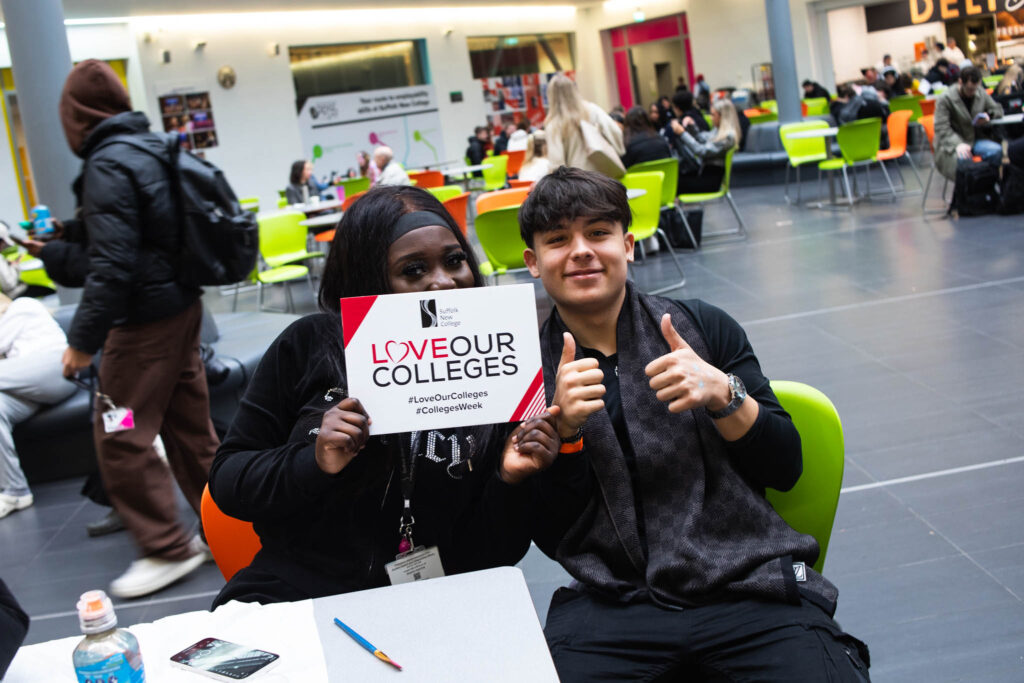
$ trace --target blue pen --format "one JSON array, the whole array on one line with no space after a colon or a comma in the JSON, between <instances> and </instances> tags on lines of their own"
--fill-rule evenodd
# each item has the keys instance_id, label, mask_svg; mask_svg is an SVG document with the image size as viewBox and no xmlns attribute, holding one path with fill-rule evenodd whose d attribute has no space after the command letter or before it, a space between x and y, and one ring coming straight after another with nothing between
<instances>
[{"instance_id":1,"label":"blue pen","mask_svg":"<svg viewBox=\"0 0 1024 683\"><path fill-rule=\"evenodd\" d=\"M361 646L382 661L391 665L401 671L402 667L395 662L389 657L370 643L351 628L344 623L339 618L334 618L335 624L355 640Z\"/></svg>"}]
</instances>

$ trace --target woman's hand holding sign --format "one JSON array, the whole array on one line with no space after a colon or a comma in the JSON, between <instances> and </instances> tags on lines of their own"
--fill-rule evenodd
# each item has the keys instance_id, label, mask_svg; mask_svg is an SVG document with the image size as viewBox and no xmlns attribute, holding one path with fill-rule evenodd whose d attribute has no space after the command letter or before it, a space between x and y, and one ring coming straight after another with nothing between
<instances>
[{"instance_id":1,"label":"woman's hand holding sign","mask_svg":"<svg viewBox=\"0 0 1024 683\"><path fill-rule=\"evenodd\" d=\"M560 445L555 426L556 419L560 411L558 406L552 406L545 413L522 422L506 441L499 469L499 474L502 480L509 484L517 484L533 474L549 467L557 457Z\"/></svg>"},{"instance_id":2,"label":"woman's hand holding sign","mask_svg":"<svg viewBox=\"0 0 1024 683\"><path fill-rule=\"evenodd\" d=\"M607 389L602 384L604 377L596 358L585 358L575 361L576 343L571 333L565 332L563 336L563 348L557 372L555 393L553 404L561 409L558 418L558 433L561 438L570 439L584 423L589 415L604 408L602 397Z\"/></svg>"},{"instance_id":3,"label":"woman's hand holding sign","mask_svg":"<svg viewBox=\"0 0 1024 683\"><path fill-rule=\"evenodd\" d=\"M364 446L369 436L369 427L371 420L358 399L348 397L324 413L315 446L315 456L317 464L321 470L329 474L337 474L355 457Z\"/></svg>"}]
</instances>

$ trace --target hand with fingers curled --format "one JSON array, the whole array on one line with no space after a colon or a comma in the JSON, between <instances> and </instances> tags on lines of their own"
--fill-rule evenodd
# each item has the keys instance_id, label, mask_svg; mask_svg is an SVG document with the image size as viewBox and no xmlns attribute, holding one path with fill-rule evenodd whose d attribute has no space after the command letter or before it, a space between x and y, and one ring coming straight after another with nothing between
<instances>
[{"instance_id":1,"label":"hand with fingers curled","mask_svg":"<svg viewBox=\"0 0 1024 683\"><path fill-rule=\"evenodd\" d=\"M661 331L671 351L649 363L645 369L651 388L656 391L659 400L668 404L668 410L674 414L700 407L714 411L723 409L732 399L727 375L699 357L673 326L670 314L665 314L661 321Z\"/></svg>"},{"instance_id":2,"label":"hand with fingers curled","mask_svg":"<svg viewBox=\"0 0 1024 683\"><path fill-rule=\"evenodd\" d=\"M368 438L371 421L365 409L357 399L348 397L324 413L315 445L315 456L317 464L321 470L329 474L337 474L346 467L365 445Z\"/></svg>"},{"instance_id":3,"label":"hand with fingers curled","mask_svg":"<svg viewBox=\"0 0 1024 683\"><path fill-rule=\"evenodd\" d=\"M561 409L557 406L553 406L543 413L520 423L506 441L499 468L499 475L504 482L514 485L520 483L528 477L549 467L558 455L560 443L556 428L556 421Z\"/></svg>"},{"instance_id":4,"label":"hand with fingers curled","mask_svg":"<svg viewBox=\"0 0 1024 683\"><path fill-rule=\"evenodd\" d=\"M563 348L557 371L555 393L552 404L560 409L557 421L557 430L560 438L569 439L577 432L591 414L604 408L603 396L606 390L603 383L604 376L596 358L585 358L575 361L576 343L571 333L565 332L563 336Z\"/></svg>"}]
</instances>

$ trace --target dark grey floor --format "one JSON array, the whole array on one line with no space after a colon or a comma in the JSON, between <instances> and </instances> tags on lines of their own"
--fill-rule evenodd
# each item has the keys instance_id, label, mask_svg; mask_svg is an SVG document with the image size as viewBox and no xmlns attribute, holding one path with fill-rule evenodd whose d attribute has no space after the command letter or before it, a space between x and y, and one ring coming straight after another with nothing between
<instances>
[{"instance_id":1,"label":"dark grey floor","mask_svg":"<svg viewBox=\"0 0 1024 683\"><path fill-rule=\"evenodd\" d=\"M745 326L768 377L808 382L832 397L843 420L847 444L846 475L825 572L840 588L839 622L871 646L875 681L1024 681L1024 410L1024 216L943 219L937 197L922 216L919 195L834 212L788 207L778 187L737 189L736 198L749 227L750 239L683 256L688 282L675 296L703 298L725 309ZM133 558L126 534L91 541L82 526L102 511L77 495L78 481L36 487L37 505L0 522L0 572L34 618L29 642L75 634L74 603L81 590L104 586ZM117 612L124 624L207 607L223 580L210 564L195 575L152 598L123 604ZM534 549L522 564L542 620L552 591L567 580L564 572ZM665 255L656 255L634 270L639 284L649 289L672 281L675 271ZM723 205L707 210L707 229L730 229L735 220ZM314 310L308 287L299 284L294 291L303 311ZM212 291L206 299L213 310L229 309L231 300ZM255 294L242 294L241 306L255 308ZM269 302L284 302L277 292Z\"/></svg>"}]
</instances>

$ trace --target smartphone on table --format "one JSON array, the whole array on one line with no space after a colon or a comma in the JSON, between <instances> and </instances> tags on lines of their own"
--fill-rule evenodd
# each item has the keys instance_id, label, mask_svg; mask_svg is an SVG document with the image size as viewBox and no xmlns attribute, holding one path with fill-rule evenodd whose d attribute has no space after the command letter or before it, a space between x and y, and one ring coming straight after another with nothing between
<instances>
[{"instance_id":1,"label":"smartphone on table","mask_svg":"<svg viewBox=\"0 0 1024 683\"><path fill-rule=\"evenodd\" d=\"M232 681L245 680L270 667L278 661L279 655L215 638L204 638L170 657L172 665L222 681Z\"/></svg>"}]
</instances>

